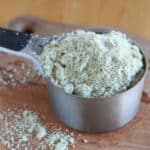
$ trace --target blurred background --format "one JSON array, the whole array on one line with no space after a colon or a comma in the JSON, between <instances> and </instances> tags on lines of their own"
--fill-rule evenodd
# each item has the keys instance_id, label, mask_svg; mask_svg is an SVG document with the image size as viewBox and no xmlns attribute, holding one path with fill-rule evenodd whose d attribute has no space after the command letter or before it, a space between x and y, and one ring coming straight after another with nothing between
<instances>
[{"instance_id":1,"label":"blurred background","mask_svg":"<svg viewBox=\"0 0 150 150\"><path fill-rule=\"evenodd\" d=\"M47 20L56 22L60 23L71 24L98 25L105 25L114 27L118 27L124 29L128 31L137 33L145 37L150 37L150 0L0 0L0 26L4 26L10 20L18 16L24 15L28 15L37 16Z\"/></svg>"}]
</instances>

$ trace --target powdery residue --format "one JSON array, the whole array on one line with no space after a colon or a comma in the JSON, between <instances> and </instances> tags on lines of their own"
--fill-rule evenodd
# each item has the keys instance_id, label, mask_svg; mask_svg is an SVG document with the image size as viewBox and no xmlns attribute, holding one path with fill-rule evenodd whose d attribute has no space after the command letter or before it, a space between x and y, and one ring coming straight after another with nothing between
<instances>
[{"instance_id":1,"label":"powdery residue","mask_svg":"<svg viewBox=\"0 0 150 150\"><path fill-rule=\"evenodd\" d=\"M52 127L51 125L51 131L49 134L47 130L48 127L46 125L42 124L42 122L39 115L36 113L30 110L24 109L19 109L13 108L15 109L9 109L3 110L0 114L0 142L5 145L8 149L9 150L18 150L22 149L27 150L45 150L49 149L56 150L68 150L69 145L70 146L75 147L75 141L73 136L74 135L70 133L62 130L61 128L57 128L53 125Z\"/></svg>"},{"instance_id":2,"label":"powdery residue","mask_svg":"<svg viewBox=\"0 0 150 150\"><path fill-rule=\"evenodd\" d=\"M12 85L10 86L21 85L19 84L23 85L29 83L37 83L38 80L38 83L45 83L44 80L43 81L40 73L32 62L31 60L25 59L25 58L13 55L6 52L1 52L1 50L5 50L5 49L0 47L0 82L0 86L3 86ZM7 49L6 50L7 52Z\"/></svg>"},{"instance_id":3,"label":"powdery residue","mask_svg":"<svg viewBox=\"0 0 150 150\"><path fill-rule=\"evenodd\" d=\"M16 61L12 63L10 63L6 66L4 67L0 67L0 85L13 85L15 86L17 84L24 84L38 80L40 77L41 76L37 74L39 73L36 73L32 67L22 61Z\"/></svg>"}]
</instances>

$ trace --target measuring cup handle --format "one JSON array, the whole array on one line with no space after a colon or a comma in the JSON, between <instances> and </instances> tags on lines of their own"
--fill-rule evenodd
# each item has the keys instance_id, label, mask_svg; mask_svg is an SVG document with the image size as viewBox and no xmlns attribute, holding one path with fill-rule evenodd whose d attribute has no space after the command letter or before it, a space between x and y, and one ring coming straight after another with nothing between
<instances>
[{"instance_id":1,"label":"measuring cup handle","mask_svg":"<svg viewBox=\"0 0 150 150\"><path fill-rule=\"evenodd\" d=\"M23 49L27 44L31 38L31 34L29 34L21 32L17 32L15 31L2 28L0 28L0 47L3 47L14 50L15 51L19 51Z\"/></svg>"}]
</instances>

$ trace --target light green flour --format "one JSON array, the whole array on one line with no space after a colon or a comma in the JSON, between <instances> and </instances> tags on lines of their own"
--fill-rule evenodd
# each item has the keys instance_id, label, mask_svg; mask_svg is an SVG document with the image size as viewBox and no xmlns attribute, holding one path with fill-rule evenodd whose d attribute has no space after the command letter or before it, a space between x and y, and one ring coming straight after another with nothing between
<instances>
[{"instance_id":1,"label":"light green flour","mask_svg":"<svg viewBox=\"0 0 150 150\"><path fill-rule=\"evenodd\" d=\"M85 97L102 97L111 96L121 92L125 90L129 87L131 82L135 79L136 74L140 71L143 66L142 57L138 47L134 45L127 39L126 35L120 32L112 31L110 33L102 34L97 34L93 32L88 32L79 30L68 34L61 40L57 42L53 42L46 45L40 57L42 67L44 71L45 76L49 78L55 85L60 87L66 91L67 93Z\"/></svg>"}]
</instances>

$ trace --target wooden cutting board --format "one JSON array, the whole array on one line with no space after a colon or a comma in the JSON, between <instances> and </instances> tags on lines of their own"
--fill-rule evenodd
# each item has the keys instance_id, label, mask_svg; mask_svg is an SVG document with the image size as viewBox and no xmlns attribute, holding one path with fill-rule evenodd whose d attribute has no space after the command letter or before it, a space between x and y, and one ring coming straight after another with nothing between
<instances>
[{"instance_id":1,"label":"wooden cutting board","mask_svg":"<svg viewBox=\"0 0 150 150\"><path fill-rule=\"evenodd\" d=\"M76 145L75 149L79 150L100 150L98 149L107 150L150 150L150 113L149 115L150 109L150 98L147 96L150 95L150 72L148 71L144 89L144 91L148 94L144 94L143 100L140 106L140 109L138 114L133 121L132 121L127 125L122 128L116 130L112 132L106 133L102 133L92 134L82 133L82 138L86 138L88 141L88 143L83 143L81 139L78 139L75 135ZM41 115L45 115L48 122L52 122L64 128L68 128L60 122L56 118L52 111L48 101L48 95L46 86L44 82L36 80L32 83L24 85L8 86L0 86L0 107L2 108L7 106L11 108L14 107L21 107L24 105L26 105ZM72 30L76 26L71 26L52 23L35 17L25 16L27 17L20 17L16 19L9 22L6 26L7 28L16 29L14 30L36 33L40 35L45 36L51 35L57 33L64 32ZM132 33L128 33L130 37L131 37L139 43L146 53L148 58L150 58L150 40L144 38L138 35ZM16 61L20 58L11 56L4 54L0 54L0 64L7 65L11 62L11 63ZM0 149L3 150L6 148L2 146ZM71 130L77 134L78 132ZM24 61L28 63L26 60L21 60ZM93 27L96 28L101 28L99 27Z\"/></svg>"}]
</instances>

